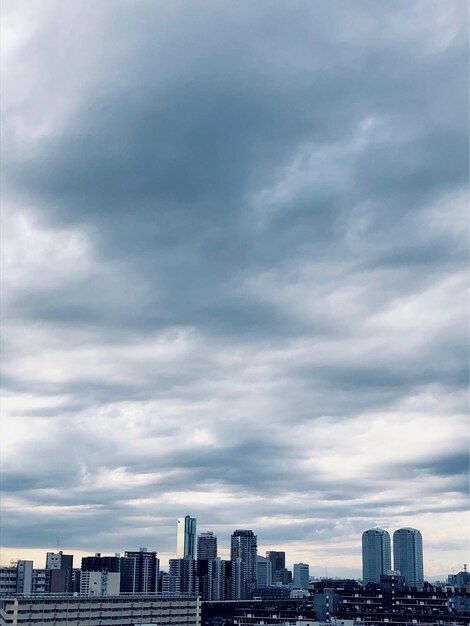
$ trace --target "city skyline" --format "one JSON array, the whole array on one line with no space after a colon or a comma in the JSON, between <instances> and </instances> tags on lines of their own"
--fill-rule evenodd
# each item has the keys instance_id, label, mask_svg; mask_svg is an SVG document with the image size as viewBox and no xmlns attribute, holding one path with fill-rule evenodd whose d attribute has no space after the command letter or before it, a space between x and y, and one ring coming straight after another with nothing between
<instances>
[{"instance_id":1,"label":"city skyline","mask_svg":"<svg viewBox=\"0 0 470 626\"><path fill-rule=\"evenodd\" d=\"M60 548L78 554L147 548L175 555L175 520L190 510L201 530L212 530L219 538L219 554L228 556L233 529L254 529L262 556L268 550L285 551L289 560L336 574L361 571L360 533L369 528L419 528L425 540L425 575L441 577L468 562L468 317L468 4L457 0L379 0L205 1L202 5L179 0L17 1L2 3L2 195L1 262L2 278L1 563Z\"/></svg>"},{"instance_id":2,"label":"city skyline","mask_svg":"<svg viewBox=\"0 0 470 626\"><path fill-rule=\"evenodd\" d=\"M218 551L219 537L213 531L203 530L193 534L197 526L197 518L187 515L176 520L175 549L173 553L163 553L154 546L149 553L147 546L131 551L121 548L111 555L95 552L94 556L89 553L78 554L79 558L86 557L87 561L92 561L97 556L114 560L119 553L143 556L158 555L161 570L165 570L165 559L172 570L171 561L198 560L197 554L204 553L200 558L212 560L218 557L224 561L232 560L237 556L241 556L245 565L246 554L253 544L254 550L248 570L252 574L257 569L256 560L270 562L269 568L270 576L282 570L283 565L294 575L297 566L310 567L310 573L319 578L328 577L328 567L310 563L299 562L272 547L268 550L258 544L257 534L252 530L234 530L225 538L229 548ZM341 567L338 573L330 572L333 578L354 578L365 583L380 583L380 575L399 570L402 574L406 583L418 587L426 580L438 580L450 574L442 572L439 576L433 575L428 576L423 567L423 559L424 555L422 534L419 530L407 527L393 530L393 544L390 532L376 527L364 531L361 536L362 567L360 571ZM64 551L56 552L47 552L46 568L60 567L61 560L70 557L62 555ZM194 553L194 558L184 554L184 549ZM190 531L189 536L185 539L183 535ZM40 563L36 562L33 567L39 567ZM8 563L0 563L4 567ZM280 563L277 569L275 564Z\"/></svg>"}]
</instances>

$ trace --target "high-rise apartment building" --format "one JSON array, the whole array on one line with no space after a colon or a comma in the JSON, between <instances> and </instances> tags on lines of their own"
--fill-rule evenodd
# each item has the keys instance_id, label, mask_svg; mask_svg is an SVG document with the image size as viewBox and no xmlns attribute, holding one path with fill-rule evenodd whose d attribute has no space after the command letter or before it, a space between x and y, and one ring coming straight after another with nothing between
<instances>
[{"instance_id":1,"label":"high-rise apartment building","mask_svg":"<svg viewBox=\"0 0 470 626\"><path fill-rule=\"evenodd\" d=\"M126 551L125 556L121 558L120 567L121 576L120 579L120 589L122 593L130 594L147 593L153 593L157 591L159 576L159 560L156 552L148 552L146 548L140 548L140 551Z\"/></svg>"},{"instance_id":2,"label":"high-rise apartment building","mask_svg":"<svg viewBox=\"0 0 470 626\"><path fill-rule=\"evenodd\" d=\"M423 555L422 536L419 530L411 528L402 528L394 531L393 540L394 570L399 570L405 580L405 584L411 587L422 588L424 583Z\"/></svg>"},{"instance_id":3,"label":"high-rise apartment building","mask_svg":"<svg viewBox=\"0 0 470 626\"><path fill-rule=\"evenodd\" d=\"M217 538L212 532L208 531L207 532L199 534L197 540L197 560L213 560L217 558Z\"/></svg>"},{"instance_id":4,"label":"high-rise apartment building","mask_svg":"<svg viewBox=\"0 0 470 626\"><path fill-rule=\"evenodd\" d=\"M196 560L187 558L183 558L179 559L169 559L169 583L171 587L183 593L199 593L198 584Z\"/></svg>"},{"instance_id":5,"label":"high-rise apartment building","mask_svg":"<svg viewBox=\"0 0 470 626\"><path fill-rule=\"evenodd\" d=\"M309 585L309 565L302 563L296 563L293 567L293 585L294 589L308 589Z\"/></svg>"},{"instance_id":6,"label":"high-rise apartment building","mask_svg":"<svg viewBox=\"0 0 470 626\"><path fill-rule=\"evenodd\" d=\"M252 592L256 587L257 546L257 537L252 530L236 530L231 537L231 557L233 572L233 577L237 591L235 592L237 596L232 599L242 599L249 598Z\"/></svg>"},{"instance_id":7,"label":"high-rise apartment building","mask_svg":"<svg viewBox=\"0 0 470 626\"><path fill-rule=\"evenodd\" d=\"M379 528L375 528L364 531L362 538L362 549L363 579L364 583L380 583L380 576L391 570L391 547L390 536L388 532Z\"/></svg>"},{"instance_id":8,"label":"high-rise apartment building","mask_svg":"<svg viewBox=\"0 0 470 626\"><path fill-rule=\"evenodd\" d=\"M183 518L178 518L177 523L177 559L184 559L195 560L196 556L196 519L188 515Z\"/></svg>"},{"instance_id":9,"label":"high-rise apartment building","mask_svg":"<svg viewBox=\"0 0 470 626\"><path fill-rule=\"evenodd\" d=\"M113 572L119 572L121 559L119 553L117 553L113 556L103 556L99 553L97 553L93 556L83 557L81 561L81 571L100 572L104 571Z\"/></svg>"}]
</instances>

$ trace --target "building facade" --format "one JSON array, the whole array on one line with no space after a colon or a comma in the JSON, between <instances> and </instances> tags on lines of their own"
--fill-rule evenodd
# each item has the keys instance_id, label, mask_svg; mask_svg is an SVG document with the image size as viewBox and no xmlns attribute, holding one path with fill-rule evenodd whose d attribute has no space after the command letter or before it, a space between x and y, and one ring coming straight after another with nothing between
<instances>
[{"instance_id":1,"label":"building facade","mask_svg":"<svg viewBox=\"0 0 470 626\"><path fill-rule=\"evenodd\" d=\"M308 589L309 585L309 565L304 563L296 563L293 567L293 589Z\"/></svg>"},{"instance_id":2,"label":"building facade","mask_svg":"<svg viewBox=\"0 0 470 626\"><path fill-rule=\"evenodd\" d=\"M252 530L236 530L231 537L231 558L234 582L235 582L233 591L234 595L233 599L243 599L248 598L256 587L257 549L257 537Z\"/></svg>"},{"instance_id":3,"label":"building facade","mask_svg":"<svg viewBox=\"0 0 470 626\"><path fill-rule=\"evenodd\" d=\"M256 572L257 584L258 589L272 586L272 575L271 564L270 560L261 556L257 556L257 570Z\"/></svg>"},{"instance_id":4,"label":"building facade","mask_svg":"<svg viewBox=\"0 0 470 626\"><path fill-rule=\"evenodd\" d=\"M38 626L47 623L60 625L71 624L75 626L94 624L101 626L135 626L139 624L157 624L161 626L200 626L200 604L196 597L168 596L155 595L144 595L104 597L51 596L46 601L40 596L0 597L0 626L8 626L21 623L27 626Z\"/></svg>"},{"instance_id":5,"label":"building facade","mask_svg":"<svg viewBox=\"0 0 470 626\"><path fill-rule=\"evenodd\" d=\"M108 596L117 596L120 592L120 572L109 572L105 570L103 571L82 571L80 577L80 595L96 597Z\"/></svg>"},{"instance_id":6,"label":"building facade","mask_svg":"<svg viewBox=\"0 0 470 626\"><path fill-rule=\"evenodd\" d=\"M390 536L388 532L380 528L375 528L364 531L362 538L362 550L363 580L364 584L373 583L380 583L380 575L387 574L391 569L391 547Z\"/></svg>"},{"instance_id":7,"label":"building facade","mask_svg":"<svg viewBox=\"0 0 470 626\"><path fill-rule=\"evenodd\" d=\"M208 560L213 560L217 558L217 538L212 532L208 531L207 532L199 534L197 540L197 559Z\"/></svg>"},{"instance_id":8,"label":"building facade","mask_svg":"<svg viewBox=\"0 0 470 626\"><path fill-rule=\"evenodd\" d=\"M132 594L151 593L155 593L158 587L159 573L159 560L157 557L157 552L148 552L146 548L140 548L139 552L129 551L125 551L125 556L121 558L120 567L121 578L120 579L120 589L122 593Z\"/></svg>"},{"instance_id":9,"label":"building facade","mask_svg":"<svg viewBox=\"0 0 470 626\"><path fill-rule=\"evenodd\" d=\"M177 558L180 559L196 560L196 519L188 515L183 518L178 518L177 523Z\"/></svg>"},{"instance_id":10,"label":"building facade","mask_svg":"<svg viewBox=\"0 0 470 626\"><path fill-rule=\"evenodd\" d=\"M119 552L113 556L102 556L101 553L97 553L93 556L83 557L81 561L81 571L90 571L97 572L101 571L116 572L120 572L120 562L121 560Z\"/></svg>"},{"instance_id":11,"label":"building facade","mask_svg":"<svg viewBox=\"0 0 470 626\"><path fill-rule=\"evenodd\" d=\"M420 531L412 528L402 528L395 531L393 537L394 570L398 570L405 579L405 584L411 587L422 588L424 583L423 551L422 538Z\"/></svg>"}]
</instances>

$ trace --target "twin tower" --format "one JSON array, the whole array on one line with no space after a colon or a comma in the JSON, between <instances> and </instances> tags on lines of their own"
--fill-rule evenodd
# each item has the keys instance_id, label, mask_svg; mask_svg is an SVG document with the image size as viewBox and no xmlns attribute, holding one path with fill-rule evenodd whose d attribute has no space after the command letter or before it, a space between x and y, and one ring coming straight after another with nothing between
<instances>
[{"instance_id":1,"label":"twin tower","mask_svg":"<svg viewBox=\"0 0 470 626\"><path fill-rule=\"evenodd\" d=\"M422 536L419 530L411 528L401 528L393 533L393 550L394 570L399 572L404 577L404 581L407 586L421 588L424 582ZM392 569L391 564L391 544L389 532L379 528L365 530L362 537L363 579L364 583L379 583L381 575L389 573Z\"/></svg>"}]
</instances>

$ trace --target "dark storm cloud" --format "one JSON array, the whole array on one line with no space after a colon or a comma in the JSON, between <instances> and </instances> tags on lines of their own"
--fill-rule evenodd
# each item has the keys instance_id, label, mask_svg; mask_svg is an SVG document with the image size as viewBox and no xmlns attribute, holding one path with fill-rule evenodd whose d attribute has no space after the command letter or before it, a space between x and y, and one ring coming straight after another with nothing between
<instances>
[{"instance_id":1,"label":"dark storm cloud","mask_svg":"<svg viewBox=\"0 0 470 626\"><path fill-rule=\"evenodd\" d=\"M175 517L188 510L225 533L238 524L258 525L267 542L329 542L332 534L346 543L368 525L463 510L465 460L455 443L462 435L468 367L465 294L468 257L465 210L468 172L467 57L462 4L362 2L334 2L206 3L195 10L180 2L46 3L40 15L26 2L6 13L19 37L5 66L9 96L4 107L4 135L8 150L3 169L11 246L6 252L7 266L14 265L3 305L5 388L16 435L11 446L24 450L23 464L13 454L5 464L4 490L14 498L3 518L5 545L49 545L55 532L77 548L89 549L88 535L113 552L159 534L159 550L173 550ZM404 443L400 428L407 429L415 446ZM405 485L409 473L416 484Z\"/></svg>"}]
</instances>

